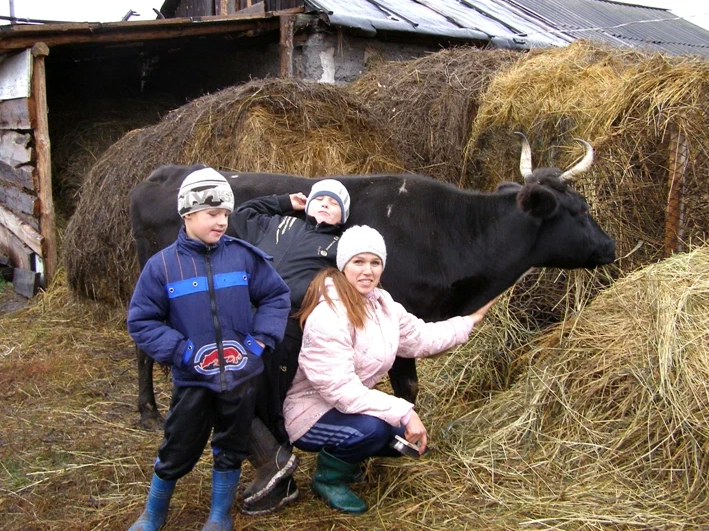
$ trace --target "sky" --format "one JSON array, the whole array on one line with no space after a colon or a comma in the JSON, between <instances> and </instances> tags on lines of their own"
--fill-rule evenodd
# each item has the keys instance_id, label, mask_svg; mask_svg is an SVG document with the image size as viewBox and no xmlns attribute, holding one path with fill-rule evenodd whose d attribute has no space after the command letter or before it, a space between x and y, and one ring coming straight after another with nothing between
<instances>
[{"instance_id":1,"label":"sky","mask_svg":"<svg viewBox=\"0 0 709 531\"><path fill-rule=\"evenodd\" d=\"M157 17L151 8L159 9L165 0L12 0L14 4L15 16L42 20L108 22L120 21L129 10L137 11L141 16L134 16L129 20L153 20ZM673 13L697 25L709 30L709 0L623 0L624 3L635 4L668 9ZM0 0L0 16L9 16L10 0Z\"/></svg>"}]
</instances>

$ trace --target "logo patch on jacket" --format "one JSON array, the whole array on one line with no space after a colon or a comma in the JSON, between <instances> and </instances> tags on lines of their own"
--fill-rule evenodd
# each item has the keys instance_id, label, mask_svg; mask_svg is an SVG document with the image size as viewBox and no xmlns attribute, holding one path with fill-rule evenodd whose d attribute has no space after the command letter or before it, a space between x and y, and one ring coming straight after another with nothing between
<instances>
[{"instance_id":1,"label":"logo patch on jacket","mask_svg":"<svg viewBox=\"0 0 709 531\"><path fill-rule=\"evenodd\" d=\"M195 356L194 367L196 371L202 374L209 375L219 373L220 369L219 353L216 344L214 343L202 347ZM223 350L225 365L225 370L240 370L246 365L247 361L246 352L244 348L239 342L232 340L223 341Z\"/></svg>"}]
</instances>

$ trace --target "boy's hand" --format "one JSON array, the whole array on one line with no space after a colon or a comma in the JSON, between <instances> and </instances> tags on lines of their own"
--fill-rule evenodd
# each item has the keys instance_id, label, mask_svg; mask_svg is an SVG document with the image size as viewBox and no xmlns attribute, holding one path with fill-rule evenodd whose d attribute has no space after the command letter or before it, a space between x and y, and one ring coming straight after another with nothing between
<instances>
[{"instance_id":1,"label":"boy's hand","mask_svg":"<svg viewBox=\"0 0 709 531\"><path fill-rule=\"evenodd\" d=\"M293 210L296 211L301 211L305 210L305 206L307 198L303 193L299 192L299 193L290 194L290 198Z\"/></svg>"},{"instance_id":2,"label":"boy's hand","mask_svg":"<svg viewBox=\"0 0 709 531\"><path fill-rule=\"evenodd\" d=\"M256 343L263 349L267 348L266 347L266 346L262 341L258 340L255 339Z\"/></svg>"}]
</instances>

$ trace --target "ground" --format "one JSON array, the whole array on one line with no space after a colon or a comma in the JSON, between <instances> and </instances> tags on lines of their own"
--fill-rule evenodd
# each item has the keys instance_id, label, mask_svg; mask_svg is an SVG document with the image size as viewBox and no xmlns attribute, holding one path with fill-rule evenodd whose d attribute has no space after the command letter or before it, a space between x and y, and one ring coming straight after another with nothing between
<instances>
[{"instance_id":1,"label":"ground","mask_svg":"<svg viewBox=\"0 0 709 531\"><path fill-rule=\"evenodd\" d=\"M29 300L23 296L16 293L13 288L11 283L2 283L0 286L0 314L6 313L25 307L29 302Z\"/></svg>"}]
</instances>

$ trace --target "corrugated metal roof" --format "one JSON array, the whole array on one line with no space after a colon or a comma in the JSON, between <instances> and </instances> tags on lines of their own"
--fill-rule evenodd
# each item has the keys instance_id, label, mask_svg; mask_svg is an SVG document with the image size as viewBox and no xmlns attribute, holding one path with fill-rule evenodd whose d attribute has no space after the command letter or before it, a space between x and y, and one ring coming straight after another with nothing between
<instances>
[{"instance_id":1,"label":"corrugated metal roof","mask_svg":"<svg viewBox=\"0 0 709 531\"><path fill-rule=\"evenodd\" d=\"M673 54L697 54L709 57L709 32L674 15L667 10L633 5L607 0L305 0L306 8L326 12L331 24L354 28L372 35L378 32L406 32L467 40L487 40L500 47L513 48L527 48L552 45L563 46L574 40L583 38L613 45L648 49Z\"/></svg>"},{"instance_id":2,"label":"corrugated metal roof","mask_svg":"<svg viewBox=\"0 0 709 531\"><path fill-rule=\"evenodd\" d=\"M306 0L306 5L326 13L332 24L355 28L371 34L381 31L406 32L468 40L496 41L502 39L501 45L508 48L553 45L561 45L567 42L551 34L540 30L539 26L531 25L537 35L531 39L523 37L529 27L518 30L510 28L503 22L510 11L502 13L503 17L491 16L467 4L482 4L486 2L461 2L457 0Z\"/></svg>"},{"instance_id":3,"label":"corrugated metal roof","mask_svg":"<svg viewBox=\"0 0 709 531\"><path fill-rule=\"evenodd\" d=\"M697 54L709 56L709 32L663 9L632 5L604 0L509 0L529 12L530 16L551 22L554 26L578 39L583 38L611 43L617 46L625 46L638 47L675 54Z\"/></svg>"}]
</instances>

